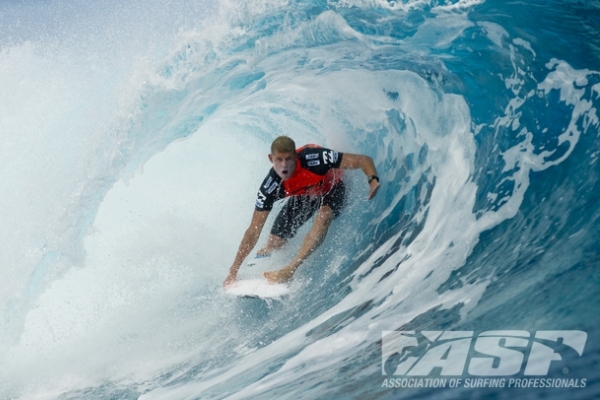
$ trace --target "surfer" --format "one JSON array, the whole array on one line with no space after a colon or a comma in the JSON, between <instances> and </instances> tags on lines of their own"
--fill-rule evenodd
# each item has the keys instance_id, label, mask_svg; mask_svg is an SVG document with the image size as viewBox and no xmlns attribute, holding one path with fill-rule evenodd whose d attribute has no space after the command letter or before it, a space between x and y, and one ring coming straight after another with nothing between
<instances>
[{"instance_id":1,"label":"surfer","mask_svg":"<svg viewBox=\"0 0 600 400\"><path fill-rule=\"evenodd\" d=\"M330 223L340 214L346 200L345 187L342 178L342 169L361 169L367 177L370 188L368 199L373 199L380 186L375 166L370 156L337 152L333 150L310 144L297 149L293 140L286 136L280 136L273 141L269 158L273 166L260 186L251 222L243 237L228 276L224 282L224 287L236 281L238 271L243 261L256 245L266 220L276 200L290 197L276 218L266 244L257 253L258 258L270 256L272 252L281 248L295 235L297 230L316 212L315 220L312 227L305 237L295 258L286 266L280 270L263 273L266 280L271 283L282 283L290 280L297 269L320 244L326 236Z\"/></svg>"}]
</instances>

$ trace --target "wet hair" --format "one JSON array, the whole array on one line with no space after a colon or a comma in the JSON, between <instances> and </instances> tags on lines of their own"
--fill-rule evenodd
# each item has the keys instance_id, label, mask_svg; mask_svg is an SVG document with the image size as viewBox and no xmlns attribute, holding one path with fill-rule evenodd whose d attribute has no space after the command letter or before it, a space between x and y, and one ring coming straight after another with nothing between
<instances>
[{"instance_id":1,"label":"wet hair","mask_svg":"<svg viewBox=\"0 0 600 400\"><path fill-rule=\"evenodd\" d=\"M295 143L290 137L286 136L278 136L273 142L271 146L271 154L274 154L275 152L284 153L295 152L296 148Z\"/></svg>"}]
</instances>

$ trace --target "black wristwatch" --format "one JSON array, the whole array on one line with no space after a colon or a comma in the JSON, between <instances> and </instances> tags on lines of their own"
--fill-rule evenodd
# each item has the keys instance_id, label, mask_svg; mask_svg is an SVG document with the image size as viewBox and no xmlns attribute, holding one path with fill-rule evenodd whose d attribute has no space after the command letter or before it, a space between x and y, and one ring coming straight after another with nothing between
<instances>
[{"instance_id":1,"label":"black wristwatch","mask_svg":"<svg viewBox=\"0 0 600 400\"><path fill-rule=\"evenodd\" d=\"M377 180L377 182L380 182L379 177L375 175L373 175L369 177L368 181L369 185L373 180Z\"/></svg>"}]
</instances>

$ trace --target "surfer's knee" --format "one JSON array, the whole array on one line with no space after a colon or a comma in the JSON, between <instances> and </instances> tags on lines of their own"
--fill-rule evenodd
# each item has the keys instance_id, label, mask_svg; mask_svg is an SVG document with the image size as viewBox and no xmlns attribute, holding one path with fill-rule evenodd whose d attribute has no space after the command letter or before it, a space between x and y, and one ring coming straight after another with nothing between
<instances>
[{"instance_id":1,"label":"surfer's knee","mask_svg":"<svg viewBox=\"0 0 600 400\"><path fill-rule=\"evenodd\" d=\"M268 241L272 248L277 249L281 248L282 247L287 243L288 239L276 235L270 234L269 237Z\"/></svg>"},{"instance_id":2,"label":"surfer's knee","mask_svg":"<svg viewBox=\"0 0 600 400\"><path fill-rule=\"evenodd\" d=\"M256 254L261 255L269 254L274 251L278 250L286 244L288 240L273 234L270 234L265 244Z\"/></svg>"},{"instance_id":3,"label":"surfer's knee","mask_svg":"<svg viewBox=\"0 0 600 400\"><path fill-rule=\"evenodd\" d=\"M323 224L328 226L334 218L335 214L332 208L326 205L323 205L319 210L316 219L319 223Z\"/></svg>"}]
</instances>

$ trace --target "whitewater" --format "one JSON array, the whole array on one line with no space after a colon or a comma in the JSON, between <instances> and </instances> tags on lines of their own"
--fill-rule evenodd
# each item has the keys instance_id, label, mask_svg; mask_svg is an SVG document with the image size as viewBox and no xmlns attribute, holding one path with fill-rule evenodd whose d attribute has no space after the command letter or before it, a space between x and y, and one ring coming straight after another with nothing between
<instances>
[{"instance_id":1,"label":"whitewater","mask_svg":"<svg viewBox=\"0 0 600 400\"><path fill-rule=\"evenodd\" d=\"M0 399L260 399L535 398L597 398L600 394L600 251L600 120L600 2L507 2L496 0L225 0L121 1L8 0L0 6ZM372 156L382 185L375 199L367 201L368 185L360 170L345 173L350 202L333 224L325 241L295 274L290 295L279 301L231 298L221 287L253 211L257 189L268 171L270 142L285 133L299 145L314 143L339 151ZM552 342L546 331L576 331L583 348L561 340L549 368L535 385L521 369L511 375L478 377L468 366L453 376L442 368L414 377L394 375L394 357L385 357L385 333L414 331L434 342L440 337L455 340L501 331L516 336L500 342L502 347L537 334ZM284 252L290 256L301 242L295 237ZM241 277L255 277L258 271L242 268ZM535 352L528 340L523 358ZM462 378L463 384L449 387L451 378ZM471 347L469 361L482 356ZM522 368L540 368L535 359Z\"/></svg>"}]
</instances>

